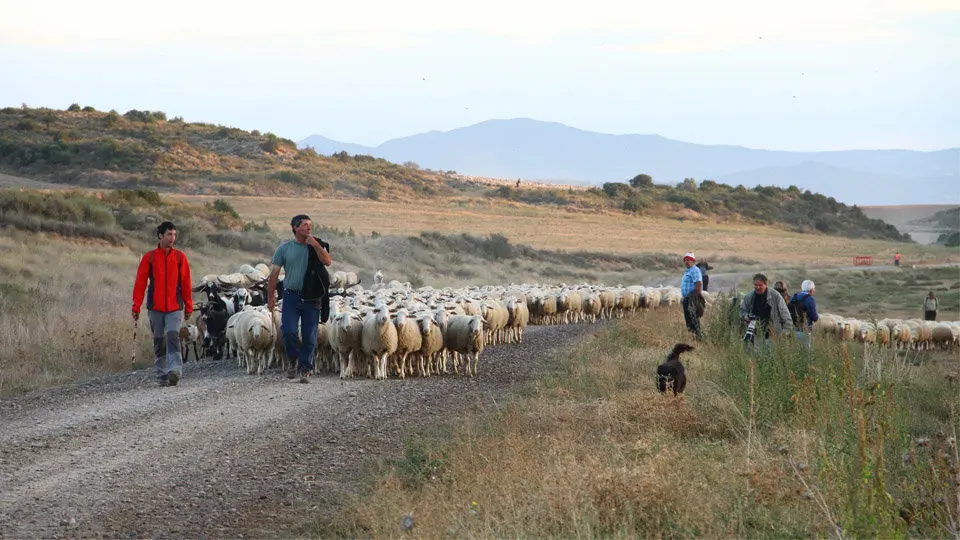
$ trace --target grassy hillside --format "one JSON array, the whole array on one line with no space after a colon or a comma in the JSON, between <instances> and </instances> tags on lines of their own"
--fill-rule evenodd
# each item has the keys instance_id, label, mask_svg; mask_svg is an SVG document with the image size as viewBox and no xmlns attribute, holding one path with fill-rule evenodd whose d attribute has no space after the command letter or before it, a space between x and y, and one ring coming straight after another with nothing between
<instances>
[{"instance_id":1,"label":"grassy hillside","mask_svg":"<svg viewBox=\"0 0 960 540\"><path fill-rule=\"evenodd\" d=\"M855 255L871 255L877 264L891 264L896 251L900 250L906 264L960 260L960 253L943 247L826 235L796 233L783 228L717 219L679 220L682 214L626 216L616 211L585 212L548 206L537 206L501 200L460 197L431 201L430 205L418 201L381 203L368 200L226 197L245 219L260 222L265 221L275 230L284 232L291 215L304 211L322 225L352 231L359 237L378 235L418 236L425 232L437 232L447 235L466 233L476 236L502 235L514 242L545 250L575 252L582 251L629 255L640 253L666 253L678 258L684 253L691 250L709 261L739 257L769 265L794 265L819 266L850 265ZM197 203L208 203L216 197L175 195L176 199ZM718 272L730 271L729 267L723 266Z\"/></svg>"},{"instance_id":2,"label":"grassy hillside","mask_svg":"<svg viewBox=\"0 0 960 540\"><path fill-rule=\"evenodd\" d=\"M583 190L553 186L493 186L448 172L423 171L414 163L399 165L365 155L352 156L342 152L329 157L316 154L312 149L298 150L294 142L274 135L203 123L188 123L159 111L103 112L73 104L66 111L21 107L0 109L0 172L75 186L101 188L148 188L181 193L231 195L294 195L300 197L347 198L389 201L442 198L456 196L486 197L539 206L558 207L588 212L615 212L622 215L675 216L679 221L713 220L758 223L803 233L907 241L894 227L866 216L859 208L846 206L831 198L792 188L730 186L710 181L686 180L676 186L653 185L637 179Z\"/></svg>"},{"instance_id":3,"label":"grassy hillside","mask_svg":"<svg viewBox=\"0 0 960 540\"><path fill-rule=\"evenodd\" d=\"M869 218L858 206L848 206L829 197L792 186L786 189L772 186L759 186L749 189L741 185L735 187L709 180L697 181L691 177L674 186L660 185L636 180L644 174L628 182L613 182L582 191L555 189L526 190L508 186L497 188L490 196L533 204L553 203L560 204L565 200L575 200L584 205L619 209L628 213L658 215L667 210L680 211L680 219L700 220L713 218L779 226L795 232L905 241L910 241L909 236L901 234L895 227L880 220Z\"/></svg>"},{"instance_id":4,"label":"grassy hillside","mask_svg":"<svg viewBox=\"0 0 960 540\"><path fill-rule=\"evenodd\" d=\"M244 194L294 194L320 196L330 193L376 199L382 196L405 197L445 194L450 191L442 182L424 172L366 156L333 158L320 156L311 150L298 150L294 142L271 134L200 123L187 123L178 118L168 119L164 112L132 110L121 114L71 106L70 110L7 108L0 110L0 164L7 173L38 177L59 183L93 187L149 187L169 191Z\"/></svg>"}]
</instances>

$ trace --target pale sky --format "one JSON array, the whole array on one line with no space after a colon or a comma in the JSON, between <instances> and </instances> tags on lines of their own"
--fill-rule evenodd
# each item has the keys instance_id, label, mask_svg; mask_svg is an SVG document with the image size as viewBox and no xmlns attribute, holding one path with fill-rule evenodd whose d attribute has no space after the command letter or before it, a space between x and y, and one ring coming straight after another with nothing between
<instances>
[{"instance_id":1,"label":"pale sky","mask_svg":"<svg viewBox=\"0 0 960 540\"><path fill-rule=\"evenodd\" d=\"M264 131L299 141L312 134L373 146L393 138L431 130L448 130L494 118L528 117L606 133L654 133L682 141L788 150L835 150L859 148L937 149L960 146L960 0L698 0L694 1L526 0L357 0L335 4L323 1L169 0L162 2L119 0L0 0L0 105L65 108L73 102L122 113L132 108L166 111L167 116Z\"/></svg>"}]
</instances>

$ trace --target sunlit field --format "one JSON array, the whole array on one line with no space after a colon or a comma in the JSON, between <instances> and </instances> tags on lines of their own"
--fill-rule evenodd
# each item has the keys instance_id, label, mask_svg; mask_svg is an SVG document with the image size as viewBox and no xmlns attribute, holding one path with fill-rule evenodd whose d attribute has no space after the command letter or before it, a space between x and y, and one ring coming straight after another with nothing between
<instances>
[{"instance_id":1,"label":"sunlit field","mask_svg":"<svg viewBox=\"0 0 960 540\"><path fill-rule=\"evenodd\" d=\"M795 233L774 227L712 221L631 216L620 213L595 213L478 199L460 199L397 203L351 200L229 197L229 201L245 219L266 222L282 235L289 231L289 218L298 213L307 213L319 224L344 230L351 229L360 235L416 235L426 230L447 234L466 232L474 235L501 234L517 244L525 244L541 249L619 253L659 252L681 254L690 250L707 259L734 255L766 263L818 266L850 265L855 255L871 255L877 264L891 264L895 251L900 250L906 264L931 262L960 261L960 253L955 249L872 240ZM178 195L181 200L201 202L211 201L214 197Z\"/></svg>"}]
</instances>

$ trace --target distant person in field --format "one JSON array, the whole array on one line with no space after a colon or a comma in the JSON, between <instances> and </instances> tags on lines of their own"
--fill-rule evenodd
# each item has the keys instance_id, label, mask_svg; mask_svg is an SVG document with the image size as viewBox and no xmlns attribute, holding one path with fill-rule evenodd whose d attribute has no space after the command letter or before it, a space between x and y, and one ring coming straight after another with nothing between
<instances>
[{"instance_id":1,"label":"distant person in field","mask_svg":"<svg viewBox=\"0 0 960 540\"><path fill-rule=\"evenodd\" d=\"M938 300L935 296L934 292L930 291L923 304L924 320L929 321L936 321L938 306Z\"/></svg>"},{"instance_id":2,"label":"distant person in field","mask_svg":"<svg viewBox=\"0 0 960 540\"><path fill-rule=\"evenodd\" d=\"M901 256L900 252L896 252L894 256L894 263L895 267L899 267L900 266Z\"/></svg>"},{"instance_id":3,"label":"distant person in field","mask_svg":"<svg viewBox=\"0 0 960 540\"><path fill-rule=\"evenodd\" d=\"M155 370L161 386L177 386L182 374L182 362L179 332L183 322L189 319L193 311L192 286L189 264L186 255L173 247L177 238L177 229L171 221L165 221L157 227L156 232L159 241L156 248L142 256L137 272L133 292L132 316L135 321L139 319L142 304L146 295L150 328L153 335Z\"/></svg>"},{"instance_id":4,"label":"distant person in field","mask_svg":"<svg viewBox=\"0 0 960 540\"><path fill-rule=\"evenodd\" d=\"M774 290L782 296L787 305L794 327L797 327L798 323L798 316L796 307L790 305L791 296L788 290L789 284L786 280L778 281L774 284Z\"/></svg>"},{"instance_id":5,"label":"distant person in field","mask_svg":"<svg viewBox=\"0 0 960 540\"><path fill-rule=\"evenodd\" d=\"M797 338L808 347L812 345L812 333L813 325L819 318L817 310L816 302L814 298L815 290L815 283L811 280L804 280L801 285L801 291L792 296L788 304L788 308L792 308L791 314L796 313L796 318L794 322Z\"/></svg>"},{"instance_id":6,"label":"distant person in field","mask_svg":"<svg viewBox=\"0 0 960 540\"><path fill-rule=\"evenodd\" d=\"M700 269L703 281L703 291L708 291L709 281L709 276L708 272L713 269L706 260L698 262L696 266Z\"/></svg>"},{"instance_id":7,"label":"distant person in field","mask_svg":"<svg viewBox=\"0 0 960 540\"><path fill-rule=\"evenodd\" d=\"M765 274L759 273L753 276L754 289L745 295L739 309L740 318L747 324L752 318L758 321L758 328L757 335L762 334L765 340L769 340L771 325L777 334L785 332L792 332L794 328L792 320L785 301L781 294L768 288Z\"/></svg>"},{"instance_id":8,"label":"distant person in field","mask_svg":"<svg viewBox=\"0 0 960 540\"><path fill-rule=\"evenodd\" d=\"M683 260L686 270L682 277L681 282L682 308L687 329L694 334L699 341L702 337L700 326L700 318L703 314L704 301L702 296L703 286L703 278L700 270L696 265L696 259L694 253L690 252L684 255Z\"/></svg>"}]
</instances>

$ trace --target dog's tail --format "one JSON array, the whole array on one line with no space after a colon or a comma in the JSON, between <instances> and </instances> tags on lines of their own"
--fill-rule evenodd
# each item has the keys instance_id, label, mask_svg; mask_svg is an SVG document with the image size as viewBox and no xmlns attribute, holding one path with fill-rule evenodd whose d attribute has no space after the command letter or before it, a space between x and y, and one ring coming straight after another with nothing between
<instances>
[{"instance_id":1,"label":"dog's tail","mask_svg":"<svg viewBox=\"0 0 960 540\"><path fill-rule=\"evenodd\" d=\"M694 350L693 346L683 343L677 343L674 347L670 355L678 358L681 353Z\"/></svg>"}]
</instances>

